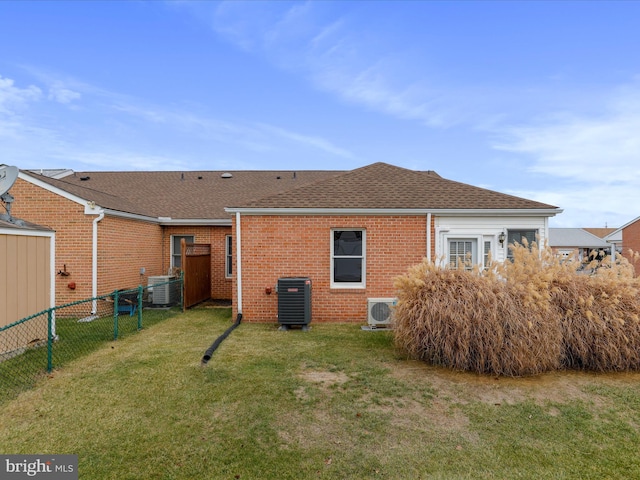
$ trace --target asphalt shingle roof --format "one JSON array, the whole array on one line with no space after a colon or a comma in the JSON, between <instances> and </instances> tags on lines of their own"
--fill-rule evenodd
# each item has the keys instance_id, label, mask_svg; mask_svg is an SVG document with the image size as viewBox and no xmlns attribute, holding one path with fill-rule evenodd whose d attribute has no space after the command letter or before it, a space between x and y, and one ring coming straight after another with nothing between
<instances>
[{"instance_id":1,"label":"asphalt shingle roof","mask_svg":"<svg viewBox=\"0 0 640 480\"><path fill-rule=\"evenodd\" d=\"M107 209L153 217L169 217L173 219L228 219L230 215L224 208L299 208L428 209L556 209L549 205L445 179L432 171L414 171L383 163L375 163L352 171L305 170L293 171L191 171L79 172L57 179L30 173L42 181Z\"/></svg>"},{"instance_id":2,"label":"asphalt shingle roof","mask_svg":"<svg viewBox=\"0 0 640 480\"><path fill-rule=\"evenodd\" d=\"M445 179L432 171L414 171L379 162L290 190L251 201L245 204L234 203L230 206L252 208L319 208L408 209L553 209L558 207Z\"/></svg>"},{"instance_id":3,"label":"asphalt shingle roof","mask_svg":"<svg viewBox=\"0 0 640 480\"><path fill-rule=\"evenodd\" d=\"M255 198L276 193L318 180L336 175L341 172L333 171L189 171L184 172L170 171L137 171L133 172L78 172L60 179L55 179L32 174L42 181L76 196L91 201L102 207L118 211L153 217L170 217L174 219L227 219L231 216L223 210L227 205L238 202L243 203ZM231 174L230 178L224 178L222 174Z\"/></svg>"}]
</instances>

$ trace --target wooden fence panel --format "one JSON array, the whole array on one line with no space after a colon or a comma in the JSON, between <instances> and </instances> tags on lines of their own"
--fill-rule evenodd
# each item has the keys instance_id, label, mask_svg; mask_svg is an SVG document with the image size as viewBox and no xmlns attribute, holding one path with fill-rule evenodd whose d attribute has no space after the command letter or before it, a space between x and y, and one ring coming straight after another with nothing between
<instances>
[{"instance_id":1,"label":"wooden fence panel","mask_svg":"<svg viewBox=\"0 0 640 480\"><path fill-rule=\"evenodd\" d=\"M187 243L182 238L182 265L184 277L184 308L188 308L211 298L211 246L208 244L193 244Z\"/></svg>"}]
</instances>

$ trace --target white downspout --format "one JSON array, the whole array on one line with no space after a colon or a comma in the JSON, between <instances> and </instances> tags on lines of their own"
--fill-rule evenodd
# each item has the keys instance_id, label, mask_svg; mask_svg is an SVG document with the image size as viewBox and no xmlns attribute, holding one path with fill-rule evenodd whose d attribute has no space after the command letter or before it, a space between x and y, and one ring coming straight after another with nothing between
<instances>
[{"instance_id":1,"label":"white downspout","mask_svg":"<svg viewBox=\"0 0 640 480\"><path fill-rule=\"evenodd\" d=\"M92 249L92 296L94 299L92 305L92 310L91 314L95 315L97 312L97 301L95 298L97 297L98 279L98 224L104 217L104 210L93 220Z\"/></svg>"},{"instance_id":2,"label":"white downspout","mask_svg":"<svg viewBox=\"0 0 640 480\"><path fill-rule=\"evenodd\" d=\"M241 229L240 218L241 220L240 212L236 212L236 271L237 293L237 313L242 315L242 273L241 250Z\"/></svg>"},{"instance_id":3,"label":"white downspout","mask_svg":"<svg viewBox=\"0 0 640 480\"><path fill-rule=\"evenodd\" d=\"M431 261L431 218L432 214L431 213L427 213L427 227L426 231L427 235L426 242L426 247L427 251L426 253L426 257L428 261Z\"/></svg>"}]
</instances>

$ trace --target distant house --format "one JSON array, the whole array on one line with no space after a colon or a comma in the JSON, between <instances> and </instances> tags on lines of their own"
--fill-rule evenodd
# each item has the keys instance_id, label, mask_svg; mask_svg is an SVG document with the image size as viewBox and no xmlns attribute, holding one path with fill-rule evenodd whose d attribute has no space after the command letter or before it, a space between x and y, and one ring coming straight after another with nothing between
<instances>
[{"instance_id":1,"label":"distant house","mask_svg":"<svg viewBox=\"0 0 640 480\"><path fill-rule=\"evenodd\" d=\"M610 234L606 237L614 241L620 238L622 254L634 265L636 275L640 275L640 266L636 261L633 254L640 252L640 217L636 217L636 218L625 224Z\"/></svg>"},{"instance_id":2,"label":"distant house","mask_svg":"<svg viewBox=\"0 0 640 480\"><path fill-rule=\"evenodd\" d=\"M563 258L572 258L581 262L586 262L592 259L601 258L612 253L611 249L616 247L614 245L588 231L588 229L576 228L549 228L549 234L548 245L557 255Z\"/></svg>"},{"instance_id":3,"label":"distant house","mask_svg":"<svg viewBox=\"0 0 640 480\"><path fill-rule=\"evenodd\" d=\"M25 222L12 222L0 219L0 328L45 310L54 306L54 294L53 290L54 278L55 233L49 229ZM32 342L42 341L47 338L47 320L45 316L29 324L11 327L11 331L0 334L0 360L2 355L24 347Z\"/></svg>"},{"instance_id":4,"label":"distant house","mask_svg":"<svg viewBox=\"0 0 640 480\"><path fill-rule=\"evenodd\" d=\"M180 264L180 239L211 245L211 298L233 300L234 312L241 312L247 321L277 321L277 297L274 287L279 277L304 276L313 281L313 317L315 321L366 321L366 300L371 297L394 297L393 278L426 257L445 266L471 262L481 265L507 258L509 242L538 237L543 244L549 233L548 218L561 212L560 208L445 179L432 171L413 171L380 162L351 171L107 172L62 173L60 179L23 171L12 190L15 214L54 229L57 237L56 270L65 269L67 276L56 278L56 302L63 303L143 283L149 275L161 275ZM76 289L68 288L72 280Z\"/></svg>"},{"instance_id":5,"label":"distant house","mask_svg":"<svg viewBox=\"0 0 640 480\"><path fill-rule=\"evenodd\" d=\"M583 228L588 232L593 234L603 239L609 243L614 245L616 249L616 252L621 253L622 251L622 233L620 229L616 228L608 228Z\"/></svg>"}]
</instances>

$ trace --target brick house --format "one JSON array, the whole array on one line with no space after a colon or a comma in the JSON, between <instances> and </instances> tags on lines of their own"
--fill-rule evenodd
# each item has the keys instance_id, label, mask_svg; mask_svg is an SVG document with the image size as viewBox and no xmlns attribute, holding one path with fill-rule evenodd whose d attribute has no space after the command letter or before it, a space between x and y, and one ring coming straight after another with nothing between
<instances>
[{"instance_id":1,"label":"brick house","mask_svg":"<svg viewBox=\"0 0 640 480\"><path fill-rule=\"evenodd\" d=\"M56 230L56 270L67 274L56 276L55 288L57 305L146 283L146 277L165 274L173 267L179 267L180 239L211 244L211 298L232 300L235 313L242 312L246 321L277 321L277 295L273 290L278 277L309 276L313 282L313 321L363 321L366 317L366 298L394 296L392 279L425 257L446 264L462 263L469 255L474 263L485 264L489 258L499 261L507 259L509 242L539 236L542 245L548 234L548 218L562 212L556 207L445 179L431 171L413 171L380 162L351 171L295 171L83 172L59 171L53 176L22 170L12 189L15 215ZM334 250L349 246L350 252Z\"/></svg>"},{"instance_id":2,"label":"brick house","mask_svg":"<svg viewBox=\"0 0 640 480\"><path fill-rule=\"evenodd\" d=\"M611 243L589 231L597 229L569 228L550 228L549 232L548 245L556 255L562 258L567 258L571 257L580 262L588 262L594 258L602 258L607 255L615 254L615 244Z\"/></svg>"},{"instance_id":3,"label":"brick house","mask_svg":"<svg viewBox=\"0 0 640 480\"><path fill-rule=\"evenodd\" d=\"M539 238L542 246L549 235L548 218L562 212L557 207L496 192L445 179L432 171L413 171L382 163L376 163L269 196L245 202L230 201L226 211L232 215L236 246L233 283L233 309L251 321L276 322L278 305L275 287L280 277L304 277L312 280L313 321L365 322L367 318L367 298L394 297L393 279L426 257L444 265L457 265L468 257L483 267L490 259L502 261L509 257L508 243Z\"/></svg>"},{"instance_id":4,"label":"brick house","mask_svg":"<svg viewBox=\"0 0 640 480\"><path fill-rule=\"evenodd\" d=\"M211 299L230 299L232 295L230 241L232 218L223 208L233 199L244 201L337 174L333 171L321 171L145 172L74 172L70 170L37 173L23 170L10 191L14 198L13 214L56 231L56 258L55 300L58 305L109 293L116 289L145 285L149 276L165 275L174 267L179 267L181 238L211 245Z\"/></svg>"},{"instance_id":5,"label":"brick house","mask_svg":"<svg viewBox=\"0 0 640 480\"><path fill-rule=\"evenodd\" d=\"M605 238L612 239L621 238L622 253L634 266L636 276L640 275L640 265L634 261L633 254L639 252L640 252L640 217L637 217L619 228L610 234Z\"/></svg>"}]
</instances>

